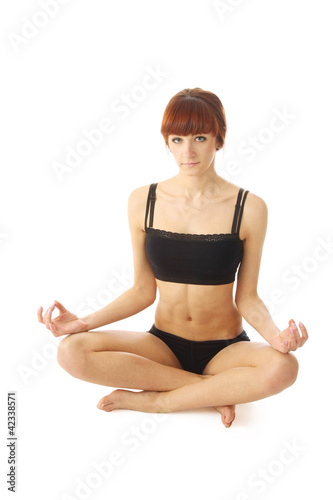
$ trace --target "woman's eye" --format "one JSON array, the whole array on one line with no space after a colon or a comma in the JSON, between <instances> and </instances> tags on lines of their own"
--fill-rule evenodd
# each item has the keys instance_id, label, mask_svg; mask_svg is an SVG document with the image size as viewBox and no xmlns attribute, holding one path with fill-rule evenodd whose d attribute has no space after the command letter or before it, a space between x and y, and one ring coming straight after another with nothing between
<instances>
[{"instance_id":1,"label":"woman's eye","mask_svg":"<svg viewBox=\"0 0 333 500\"><path fill-rule=\"evenodd\" d=\"M172 139L172 143L173 142L177 144L181 143L182 139L180 137L176 137ZM206 139L206 137L202 136L197 136L196 139L197 142L204 142Z\"/></svg>"}]
</instances>

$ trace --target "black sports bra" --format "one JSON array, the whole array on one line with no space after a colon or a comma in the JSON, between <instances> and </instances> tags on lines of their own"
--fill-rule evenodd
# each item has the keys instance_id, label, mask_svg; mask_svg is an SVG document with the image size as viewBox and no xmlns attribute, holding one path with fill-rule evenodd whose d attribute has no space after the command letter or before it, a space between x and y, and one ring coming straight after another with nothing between
<instances>
[{"instance_id":1,"label":"black sports bra","mask_svg":"<svg viewBox=\"0 0 333 500\"><path fill-rule=\"evenodd\" d=\"M147 201L145 219L146 243L146 253L152 267L155 278L163 281L180 283L204 285L220 285L234 282L237 269L243 257L243 242L239 237L239 233L244 206L248 191L243 194L244 189L240 188L237 199L231 233L219 234L195 234L177 233L152 227L156 194L157 183L150 185ZM149 214L149 226L147 226L148 214Z\"/></svg>"}]
</instances>

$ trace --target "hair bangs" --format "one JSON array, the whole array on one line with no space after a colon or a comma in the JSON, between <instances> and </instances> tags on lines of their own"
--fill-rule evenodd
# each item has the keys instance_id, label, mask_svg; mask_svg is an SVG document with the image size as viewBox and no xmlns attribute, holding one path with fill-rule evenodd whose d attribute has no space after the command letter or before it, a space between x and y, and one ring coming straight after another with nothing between
<instances>
[{"instance_id":1,"label":"hair bangs","mask_svg":"<svg viewBox=\"0 0 333 500\"><path fill-rule=\"evenodd\" d=\"M212 133L215 137L218 132L218 125L216 122L216 118L205 102L195 97L188 97L174 102L170 102L170 106L166 109L163 121L161 132L163 136L176 135L182 136L195 135L202 133Z\"/></svg>"}]
</instances>

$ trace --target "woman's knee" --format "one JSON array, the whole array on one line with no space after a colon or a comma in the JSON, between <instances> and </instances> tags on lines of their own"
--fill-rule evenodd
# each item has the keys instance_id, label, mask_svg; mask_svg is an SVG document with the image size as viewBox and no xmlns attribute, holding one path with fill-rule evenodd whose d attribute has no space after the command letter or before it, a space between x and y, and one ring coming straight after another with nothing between
<instances>
[{"instance_id":1,"label":"woman's knee","mask_svg":"<svg viewBox=\"0 0 333 500\"><path fill-rule=\"evenodd\" d=\"M271 390L274 394L280 392L290 386L293 385L297 378L299 366L297 359L292 353L288 353L284 354L277 351L276 350L273 354L271 361L267 366L267 380Z\"/></svg>"},{"instance_id":2,"label":"woman's knee","mask_svg":"<svg viewBox=\"0 0 333 500\"><path fill-rule=\"evenodd\" d=\"M86 334L91 332L83 332L81 333L71 334L62 339L58 346L57 356L57 360L60 366L68 372L75 376L77 375L82 368L84 364L87 352Z\"/></svg>"}]
</instances>

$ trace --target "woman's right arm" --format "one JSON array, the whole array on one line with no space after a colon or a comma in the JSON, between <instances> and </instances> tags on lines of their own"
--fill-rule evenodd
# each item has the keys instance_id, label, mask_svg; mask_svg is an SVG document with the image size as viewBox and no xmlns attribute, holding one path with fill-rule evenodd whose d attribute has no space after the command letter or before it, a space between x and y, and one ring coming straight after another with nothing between
<instances>
[{"instance_id":1,"label":"woman's right arm","mask_svg":"<svg viewBox=\"0 0 333 500\"><path fill-rule=\"evenodd\" d=\"M156 281L146 254L145 247L144 215L149 186L144 186L133 191L129 197L128 204L128 217L132 243L134 267L134 285L109 304L101 309L83 318L76 318L75 327L73 317L71 320L75 330L86 331L95 329L108 324L116 322L136 314L154 303L156 296ZM58 321L61 315L54 319L50 319L50 314L46 313L42 321L40 312L39 321L42 322L50 329L54 335L59 336L71 333L80 333L77 331L67 331L71 324L65 325ZM57 304L53 304L51 308L51 314ZM64 312L57 306L63 315L65 310L70 314L64 307Z\"/></svg>"}]
</instances>

